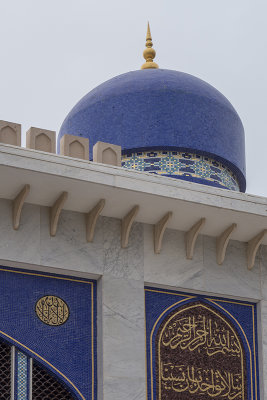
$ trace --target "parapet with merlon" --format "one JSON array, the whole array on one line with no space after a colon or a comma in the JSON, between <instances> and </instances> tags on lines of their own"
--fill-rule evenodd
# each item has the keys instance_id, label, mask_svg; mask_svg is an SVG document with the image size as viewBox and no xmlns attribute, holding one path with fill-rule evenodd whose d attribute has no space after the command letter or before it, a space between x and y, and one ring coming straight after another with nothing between
<instances>
[{"instance_id":1,"label":"parapet with merlon","mask_svg":"<svg viewBox=\"0 0 267 400\"><path fill-rule=\"evenodd\" d=\"M30 127L26 133L26 148L56 154L56 132L42 128ZM89 139L73 135L66 134L62 136L60 143L60 147L59 151L60 155L89 161ZM121 167L121 146L111 144L102 142L97 142L93 147L93 162L101 163ZM2 120L0 120L0 143L21 147L21 124Z\"/></svg>"}]
</instances>

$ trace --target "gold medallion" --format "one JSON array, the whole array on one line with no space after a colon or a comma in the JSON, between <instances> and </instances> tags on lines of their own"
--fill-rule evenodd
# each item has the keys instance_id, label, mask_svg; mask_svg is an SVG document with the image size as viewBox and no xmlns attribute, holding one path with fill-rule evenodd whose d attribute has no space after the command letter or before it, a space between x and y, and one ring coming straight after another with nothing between
<instances>
[{"instance_id":1,"label":"gold medallion","mask_svg":"<svg viewBox=\"0 0 267 400\"><path fill-rule=\"evenodd\" d=\"M60 298L52 295L48 295L43 297L38 300L35 306L35 310L38 317L42 322L48 325L53 326L59 326L65 323L69 316L69 308L67 304Z\"/></svg>"}]
</instances>

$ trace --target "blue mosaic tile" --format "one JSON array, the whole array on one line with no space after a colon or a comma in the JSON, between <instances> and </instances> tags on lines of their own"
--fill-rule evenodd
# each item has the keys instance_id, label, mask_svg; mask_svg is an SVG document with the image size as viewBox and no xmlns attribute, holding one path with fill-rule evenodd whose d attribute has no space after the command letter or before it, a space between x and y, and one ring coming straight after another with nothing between
<instances>
[{"instance_id":1,"label":"blue mosaic tile","mask_svg":"<svg viewBox=\"0 0 267 400\"><path fill-rule=\"evenodd\" d=\"M23 353L19 351L17 353L17 400L27 400L28 390L28 357Z\"/></svg>"},{"instance_id":2,"label":"blue mosaic tile","mask_svg":"<svg viewBox=\"0 0 267 400\"><path fill-rule=\"evenodd\" d=\"M103 83L91 91L78 102L64 120L58 136L58 152L61 137L65 134L70 134L88 138L90 143L90 156L92 160L92 150L95 143L101 141L121 146L123 152L152 152L157 148L166 151L196 152L204 154L229 166L237 176L241 191L245 191L245 142L243 125L237 113L231 104L223 95L210 85L202 80L188 74L176 71L157 69L148 69L129 72L113 78Z\"/></svg>"},{"instance_id":3,"label":"blue mosaic tile","mask_svg":"<svg viewBox=\"0 0 267 400\"><path fill-rule=\"evenodd\" d=\"M76 399L97 400L97 306L96 281L68 276L61 276L50 274L5 267L0 267L0 299L5 306L0 308L0 317L3 328L0 333L1 337L12 345L16 346L18 352L16 366L17 371L15 377L18 383L15 387L23 400L25 395L26 361L27 357L35 359L43 367L52 373L65 385Z\"/></svg>"},{"instance_id":4,"label":"blue mosaic tile","mask_svg":"<svg viewBox=\"0 0 267 400\"><path fill-rule=\"evenodd\" d=\"M136 170L170 176L176 178L184 177L189 178L197 178L230 190L238 191L240 190L237 178L230 169L227 168L222 164L210 158L192 153L157 151L140 153L140 152L122 156L122 167ZM149 153L149 158L147 158Z\"/></svg>"}]
</instances>

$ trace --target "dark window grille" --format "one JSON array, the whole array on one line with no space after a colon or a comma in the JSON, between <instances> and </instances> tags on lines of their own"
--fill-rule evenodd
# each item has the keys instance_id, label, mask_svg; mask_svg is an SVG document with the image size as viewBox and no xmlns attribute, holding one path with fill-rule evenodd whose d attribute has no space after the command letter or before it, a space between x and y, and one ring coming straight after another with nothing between
<instances>
[{"instance_id":1,"label":"dark window grille","mask_svg":"<svg viewBox=\"0 0 267 400\"><path fill-rule=\"evenodd\" d=\"M32 375L32 400L76 400L73 396L69 391L66 386L65 386L51 374L49 374L46 370L33 360Z\"/></svg>"},{"instance_id":2,"label":"dark window grille","mask_svg":"<svg viewBox=\"0 0 267 400\"><path fill-rule=\"evenodd\" d=\"M0 341L0 400L9 400L11 397L11 346L8 345L4 342Z\"/></svg>"},{"instance_id":3,"label":"dark window grille","mask_svg":"<svg viewBox=\"0 0 267 400\"><path fill-rule=\"evenodd\" d=\"M51 374L39 364L33 360L32 371L32 400L73 400L77 399L75 398L64 384L64 383L59 381L53 374ZM11 396L11 371L12 365L11 346L0 340L0 400L10 400Z\"/></svg>"}]
</instances>

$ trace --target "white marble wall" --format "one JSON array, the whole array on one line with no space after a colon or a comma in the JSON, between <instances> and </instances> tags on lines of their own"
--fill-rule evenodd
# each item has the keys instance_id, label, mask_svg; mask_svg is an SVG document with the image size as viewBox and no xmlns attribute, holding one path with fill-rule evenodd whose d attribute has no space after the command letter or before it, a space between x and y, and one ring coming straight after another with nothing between
<instances>
[{"instance_id":1,"label":"white marble wall","mask_svg":"<svg viewBox=\"0 0 267 400\"><path fill-rule=\"evenodd\" d=\"M26 267L93 277L98 278L98 316L99 400L145 400L145 346L144 323L144 284L160 286L169 288L242 298L259 301L259 349L261 357L260 366L263 375L262 384L265 388L265 397L260 397L267 399L267 246L261 246L257 256L255 267L251 271L247 271L246 258L246 244L230 240L225 260L222 266L216 264L216 242L214 238L200 235L197 240L193 260L186 260L183 232L167 229L163 241L162 250L159 255L154 254L153 233L153 226L134 223L130 236L128 249L121 249L120 221L112 218L101 217L97 224L93 243L86 243L84 215L80 213L63 211L60 218L56 237L49 237L49 208L27 204L23 207L20 230L14 231L12 227L12 205L10 201L0 200L0 258L2 264Z\"/></svg>"},{"instance_id":2,"label":"white marble wall","mask_svg":"<svg viewBox=\"0 0 267 400\"><path fill-rule=\"evenodd\" d=\"M155 254L153 250L153 226L146 225L144 231L144 270L145 282L155 284L183 289L196 290L211 293L257 300L262 298L261 278L260 267L260 256L257 257L254 268L250 271L247 269L246 252L246 244L235 241L230 241L223 265L219 266L216 261L216 239L201 235L197 238L193 260L186 259L184 239L184 232L167 229L163 241L162 250L160 254ZM266 280L267 278L267 263L266 266Z\"/></svg>"},{"instance_id":3,"label":"white marble wall","mask_svg":"<svg viewBox=\"0 0 267 400\"><path fill-rule=\"evenodd\" d=\"M21 225L19 230L15 231L12 226L12 202L0 199L0 259L5 260L9 260L40 265L40 207L27 204L25 206L21 218Z\"/></svg>"}]
</instances>

